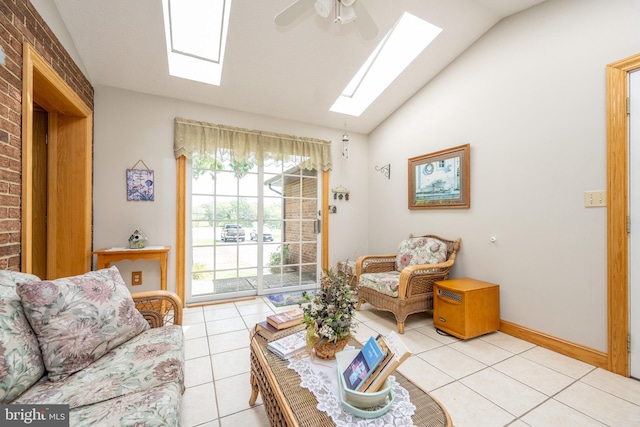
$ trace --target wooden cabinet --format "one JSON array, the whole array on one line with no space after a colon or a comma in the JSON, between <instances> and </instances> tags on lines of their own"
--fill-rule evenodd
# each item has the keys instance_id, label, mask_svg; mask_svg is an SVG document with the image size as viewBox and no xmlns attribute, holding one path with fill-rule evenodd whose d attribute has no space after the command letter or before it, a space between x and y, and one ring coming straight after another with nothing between
<instances>
[{"instance_id":1,"label":"wooden cabinet","mask_svg":"<svg viewBox=\"0 0 640 427\"><path fill-rule=\"evenodd\" d=\"M499 330L500 324L499 285L470 278L461 278L434 282L434 304L433 319L434 327L459 338L466 339L474 337Z\"/></svg>"}]
</instances>

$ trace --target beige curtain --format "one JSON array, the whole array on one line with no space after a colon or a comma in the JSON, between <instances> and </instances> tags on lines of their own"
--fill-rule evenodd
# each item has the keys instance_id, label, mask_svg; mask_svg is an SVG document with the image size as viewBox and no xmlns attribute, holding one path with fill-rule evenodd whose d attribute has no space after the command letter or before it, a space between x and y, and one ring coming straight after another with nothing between
<instances>
[{"instance_id":1,"label":"beige curtain","mask_svg":"<svg viewBox=\"0 0 640 427\"><path fill-rule=\"evenodd\" d=\"M239 128L179 118L175 118L174 125L174 151L176 158L184 156L191 159L194 154L204 157L226 154L239 163L254 160L260 163L266 160L292 160L301 168L305 169L326 171L332 169L331 148L331 142L322 140Z\"/></svg>"}]
</instances>

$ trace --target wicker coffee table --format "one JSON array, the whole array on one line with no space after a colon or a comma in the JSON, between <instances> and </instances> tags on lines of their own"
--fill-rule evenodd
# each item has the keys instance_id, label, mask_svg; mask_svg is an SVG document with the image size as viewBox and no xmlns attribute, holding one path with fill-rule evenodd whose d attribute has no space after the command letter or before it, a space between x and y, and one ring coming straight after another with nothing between
<instances>
[{"instance_id":1,"label":"wicker coffee table","mask_svg":"<svg viewBox=\"0 0 640 427\"><path fill-rule=\"evenodd\" d=\"M289 362L281 359L267 349L267 340L256 334L252 334L250 349L252 394L249 401L249 405L254 405L259 393L261 395L271 426L304 427L331 427L335 425L329 415L316 408L317 400L311 391L300 386L300 377L296 372L287 367ZM434 399L403 376L395 372L396 381L409 392L411 401L416 407L416 411L412 418L415 425L423 427L438 426L452 427L452 422L446 410ZM361 347L357 341L353 340L349 343L355 347Z\"/></svg>"}]
</instances>

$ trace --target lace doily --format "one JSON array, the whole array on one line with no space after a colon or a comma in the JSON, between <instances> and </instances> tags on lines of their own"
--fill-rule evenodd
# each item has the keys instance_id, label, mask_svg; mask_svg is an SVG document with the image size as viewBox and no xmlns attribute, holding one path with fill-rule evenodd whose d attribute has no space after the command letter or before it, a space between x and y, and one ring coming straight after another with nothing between
<instances>
[{"instance_id":1,"label":"lace doily","mask_svg":"<svg viewBox=\"0 0 640 427\"><path fill-rule=\"evenodd\" d=\"M296 371L302 380L300 386L306 388L312 392L318 402L317 409L328 414L336 425L340 427L373 427L388 426L405 427L414 426L411 416L415 413L416 408L410 401L409 393L396 381L394 376L388 376L392 389L394 397L393 402L388 412L378 418L367 419L358 417L342 409L339 393L337 376L335 363L314 359L313 361L308 358L291 358L288 368Z\"/></svg>"}]
</instances>

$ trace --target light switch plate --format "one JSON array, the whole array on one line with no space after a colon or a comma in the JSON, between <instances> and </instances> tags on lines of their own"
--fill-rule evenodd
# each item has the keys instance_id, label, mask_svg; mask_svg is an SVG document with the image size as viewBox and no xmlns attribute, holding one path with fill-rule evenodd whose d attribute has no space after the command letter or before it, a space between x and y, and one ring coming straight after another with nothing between
<instances>
[{"instance_id":1,"label":"light switch plate","mask_svg":"<svg viewBox=\"0 0 640 427\"><path fill-rule=\"evenodd\" d=\"M603 191L589 191L585 192L585 207L602 207L606 206L606 191L602 190Z\"/></svg>"},{"instance_id":2,"label":"light switch plate","mask_svg":"<svg viewBox=\"0 0 640 427\"><path fill-rule=\"evenodd\" d=\"M131 281L133 286L141 285L142 283L142 272L140 271L135 271L133 272L132 273L132 281Z\"/></svg>"}]
</instances>

